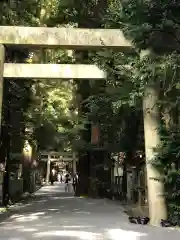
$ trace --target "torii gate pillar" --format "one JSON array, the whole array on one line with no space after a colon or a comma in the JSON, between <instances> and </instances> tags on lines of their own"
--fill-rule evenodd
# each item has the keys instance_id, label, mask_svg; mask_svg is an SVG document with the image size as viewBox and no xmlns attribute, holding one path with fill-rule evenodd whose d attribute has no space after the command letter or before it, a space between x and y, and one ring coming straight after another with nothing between
<instances>
[{"instance_id":1,"label":"torii gate pillar","mask_svg":"<svg viewBox=\"0 0 180 240\"><path fill-rule=\"evenodd\" d=\"M76 174L77 170L76 169L76 155L77 154L73 153L73 164L72 162L73 168L73 174Z\"/></svg>"},{"instance_id":2,"label":"torii gate pillar","mask_svg":"<svg viewBox=\"0 0 180 240\"><path fill-rule=\"evenodd\" d=\"M5 49L4 45L0 44L0 129L1 129L2 113L2 109L3 93L3 81L4 67L5 53ZM0 131L1 133L1 130Z\"/></svg>"},{"instance_id":3,"label":"torii gate pillar","mask_svg":"<svg viewBox=\"0 0 180 240\"><path fill-rule=\"evenodd\" d=\"M48 154L47 164L46 175L46 183L48 184L50 180L50 173L51 163L50 154Z\"/></svg>"}]
</instances>

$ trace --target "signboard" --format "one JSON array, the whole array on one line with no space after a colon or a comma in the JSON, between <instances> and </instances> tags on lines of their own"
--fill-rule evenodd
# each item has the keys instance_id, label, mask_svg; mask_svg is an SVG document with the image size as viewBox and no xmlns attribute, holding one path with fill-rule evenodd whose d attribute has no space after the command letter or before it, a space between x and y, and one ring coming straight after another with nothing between
<instances>
[{"instance_id":1,"label":"signboard","mask_svg":"<svg viewBox=\"0 0 180 240\"><path fill-rule=\"evenodd\" d=\"M91 143L94 144L98 144L99 143L99 139L100 135L99 126L97 125L92 125L91 128Z\"/></svg>"},{"instance_id":2,"label":"signboard","mask_svg":"<svg viewBox=\"0 0 180 240\"><path fill-rule=\"evenodd\" d=\"M114 176L119 177L117 176L122 177L123 175L123 163L125 158L125 154L124 152L120 152L118 153L112 155L112 156L114 160Z\"/></svg>"}]
</instances>

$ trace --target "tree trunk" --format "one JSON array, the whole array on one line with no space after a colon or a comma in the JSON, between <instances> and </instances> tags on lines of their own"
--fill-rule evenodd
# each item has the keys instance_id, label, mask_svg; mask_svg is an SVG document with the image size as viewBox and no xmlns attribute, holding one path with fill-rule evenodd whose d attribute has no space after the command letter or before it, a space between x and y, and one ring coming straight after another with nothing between
<instances>
[{"instance_id":1,"label":"tree trunk","mask_svg":"<svg viewBox=\"0 0 180 240\"><path fill-rule=\"evenodd\" d=\"M126 160L124 161L123 170L122 185L122 198L124 199L121 199L125 202L127 202L127 169Z\"/></svg>"},{"instance_id":2,"label":"tree trunk","mask_svg":"<svg viewBox=\"0 0 180 240\"><path fill-rule=\"evenodd\" d=\"M81 139L84 143L85 144L85 148L84 150L79 152L79 160L78 169L79 177L79 181L77 189L77 195L86 195L88 194L89 182L90 167L89 156L89 152L87 148L88 144L89 145L91 138L90 124L88 123L86 124L85 125L85 129L81 130L80 136L81 134ZM79 82L78 83L78 94L82 95L81 96L81 101L78 107L79 109L79 115L82 116L87 114L89 110L85 103L83 101L87 100L90 94L90 90L89 81L87 80L83 80ZM83 53L80 59L83 59L82 56L85 57L86 53Z\"/></svg>"},{"instance_id":3,"label":"tree trunk","mask_svg":"<svg viewBox=\"0 0 180 240\"><path fill-rule=\"evenodd\" d=\"M79 158L78 167L77 167L79 178L76 194L76 196L84 195L88 195L89 183L89 169L90 171L89 164L89 152L81 152Z\"/></svg>"},{"instance_id":4,"label":"tree trunk","mask_svg":"<svg viewBox=\"0 0 180 240\"><path fill-rule=\"evenodd\" d=\"M1 136L1 140L2 142L0 152L1 158L5 164L5 170L3 178L3 184L2 189L3 187L2 193L3 191L3 197L2 201L4 206L7 206L9 202L10 198L9 189L9 180L10 170L9 172L10 164L9 160L10 146L10 112L9 93L9 83L7 80L4 85L4 91L3 102L4 100L3 110L4 124L2 128Z\"/></svg>"},{"instance_id":5,"label":"tree trunk","mask_svg":"<svg viewBox=\"0 0 180 240\"><path fill-rule=\"evenodd\" d=\"M151 161L155 159L156 155L155 149L159 146L160 142L160 136L159 132L160 122L160 117L159 110L157 105L159 96L159 86L155 85L149 85L145 87L145 91L143 101L144 126L145 146L146 159L147 177L148 192L149 206L149 214L151 221L151 225L159 225L160 221L167 218L167 209L165 200L164 185L162 180L163 178L162 174L153 166Z\"/></svg>"},{"instance_id":6,"label":"tree trunk","mask_svg":"<svg viewBox=\"0 0 180 240\"><path fill-rule=\"evenodd\" d=\"M25 140L22 152L23 156L23 192L31 192L31 180L32 164L32 149L29 143L29 141Z\"/></svg>"},{"instance_id":7,"label":"tree trunk","mask_svg":"<svg viewBox=\"0 0 180 240\"><path fill-rule=\"evenodd\" d=\"M2 140L3 142L1 151L2 151L1 153L3 157L5 164L5 170L3 178L3 184L2 189L3 197L2 202L4 206L7 206L9 203L10 198L9 187L10 169L9 155L10 151L10 139L9 130L7 126L6 126L4 130L4 137L2 133ZM9 124L8 122L5 124Z\"/></svg>"}]
</instances>

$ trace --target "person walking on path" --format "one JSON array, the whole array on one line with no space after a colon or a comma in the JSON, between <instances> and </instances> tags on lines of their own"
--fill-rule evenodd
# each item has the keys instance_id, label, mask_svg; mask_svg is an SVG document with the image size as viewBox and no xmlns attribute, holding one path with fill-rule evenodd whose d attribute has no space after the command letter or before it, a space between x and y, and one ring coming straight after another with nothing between
<instances>
[{"instance_id":1,"label":"person walking on path","mask_svg":"<svg viewBox=\"0 0 180 240\"><path fill-rule=\"evenodd\" d=\"M56 176L56 172L54 168L53 168L51 172L50 179L51 185L53 185L55 181Z\"/></svg>"},{"instance_id":2,"label":"person walking on path","mask_svg":"<svg viewBox=\"0 0 180 240\"><path fill-rule=\"evenodd\" d=\"M65 176L65 192L70 192L70 183L71 179L69 174L68 172Z\"/></svg>"},{"instance_id":3,"label":"person walking on path","mask_svg":"<svg viewBox=\"0 0 180 240\"><path fill-rule=\"evenodd\" d=\"M73 186L73 188L75 195L76 193L76 192L78 181L78 174L76 174L78 173L74 174L73 179L73 184L72 182Z\"/></svg>"}]
</instances>

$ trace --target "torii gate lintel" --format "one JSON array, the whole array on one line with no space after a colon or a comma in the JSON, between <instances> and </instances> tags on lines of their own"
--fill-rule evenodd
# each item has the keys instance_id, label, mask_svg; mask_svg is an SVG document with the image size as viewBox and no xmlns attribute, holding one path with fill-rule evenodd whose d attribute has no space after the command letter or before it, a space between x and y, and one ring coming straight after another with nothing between
<instances>
[{"instance_id":1,"label":"torii gate lintel","mask_svg":"<svg viewBox=\"0 0 180 240\"><path fill-rule=\"evenodd\" d=\"M4 64L5 53L5 49L4 45L9 46L17 45L23 47L55 48L77 49L81 49L83 48L88 49L113 48L117 48L118 50L125 51L132 49L132 43L125 38L123 32L119 29L95 29L65 28L58 28L36 27L12 26L0 26L0 117L2 112L3 83L3 77L13 77L12 74L13 72L14 77L27 78L27 73L22 69L28 69L32 68L31 64L25 65L10 65ZM85 79L85 76L87 76L86 78L100 79L105 78L105 74L95 66L87 66L88 69L93 68L89 75L85 70L83 75L82 72L82 68L79 67L80 72L74 72L76 67L71 66L71 70L69 73L61 74L60 77L69 78ZM41 76L48 78L52 78L49 74L42 71L37 73L35 70L39 66L33 66L34 71L29 71L30 75L29 74L28 78L41 78ZM57 78L58 71L56 71L56 75L51 69L51 74L54 74L54 78ZM0 118L0 125L1 123L1 116ZM50 65L49 70L52 68Z\"/></svg>"}]
</instances>

